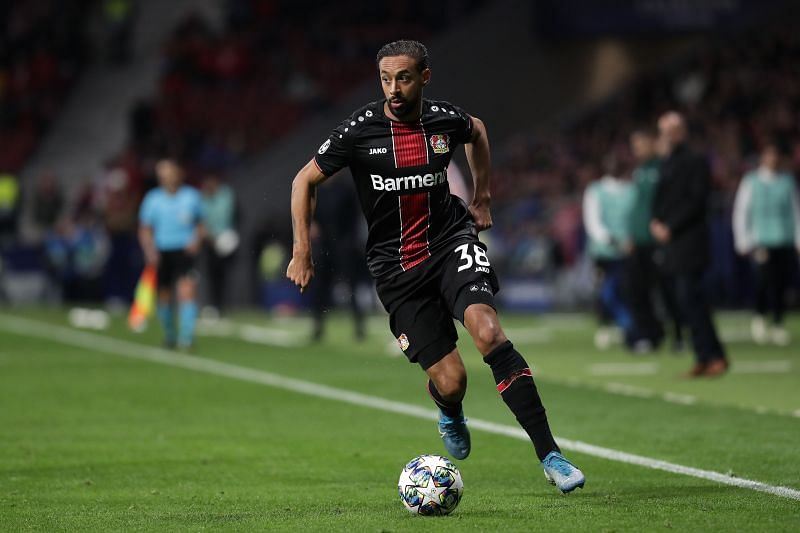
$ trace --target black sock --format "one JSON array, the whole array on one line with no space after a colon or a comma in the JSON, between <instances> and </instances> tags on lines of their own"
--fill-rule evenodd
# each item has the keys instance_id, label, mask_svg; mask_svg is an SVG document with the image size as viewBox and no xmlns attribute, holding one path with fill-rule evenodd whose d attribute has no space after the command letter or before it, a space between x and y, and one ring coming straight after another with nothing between
<instances>
[{"instance_id":1,"label":"black sock","mask_svg":"<svg viewBox=\"0 0 800 533\"><path fill-rule=\"evenodd\" d=\"M544 408L535 385L530 368L522 356L514 348L511 341L507 341L485 356L484 360L491 368L499 391L504 401L513 413L518 422L527 433L532 441L538 457L541 462L551 451L560 451L551 433Z\"/></svg>"},{"instance_id":2,"label":"black sock","mask_svg":"<svg viewBox=\"0 0 800 533\"><path fill-rule=\"evenodd\" d=\"M444 414L450 417L456 417L462 412L462 402L453 403L445 401L436 388L433 382L429 379L427 386L429 394L438 407L444 412Z\"/></svg>"}]
</instances>

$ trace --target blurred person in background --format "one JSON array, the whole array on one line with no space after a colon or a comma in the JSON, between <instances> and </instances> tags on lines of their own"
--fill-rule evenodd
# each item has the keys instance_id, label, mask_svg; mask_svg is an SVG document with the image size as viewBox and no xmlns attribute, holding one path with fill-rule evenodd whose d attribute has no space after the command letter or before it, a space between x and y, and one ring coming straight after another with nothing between
<instances>
[{"instance_id":1,"label":"blurred person in background","mask_svg":"<svg viewBox=\"0 0 800 533\"><path fill-rule=\"evenodd\" d=\"M786 292L790 283L800 245L800 202L794 177L780 168L780 154L776 145L770 144L762 149L759 167L745 175L740 182L736 195L733 214L733 225L736 251L742 255L749 256L754 266L756 285L755 312L751 325L752 338L761 345L769 340L779 345L787 345L790 340L789 332L783 327ZM771 314L771 325L767 323L767 314Z\"/></svg>"},{"instance_id":2,"label":"blurred person in background","mask_svg":"<svg viewBox=\"0 0 800 533\"><path fill-rule=\"evenodd\" d=\"M656 290L660 293L665 308L673 323L673 347L676 351L682 348L682 326L676 304L671 292L666 290L654 261L655 241L650 231L654 195L659 178L659 160L657 151L658 131L654 128L643 127L634 131L630 137L631 151L638 164L632 174L632 184L634 192L634 199L630 222L632 249L626 265L626 292L632 315L637 346L641 352L656 348L661 342L664 336L664 328L657 314L654 298Z\"/></svg>"},{"instance_id":3,"label":"blurred person in background","mask_svg":"<svg viewBox=\"0 0 800 533\"><path fill-rule=\"evenodd\" d=\"M195 259L200 249L204 234L204 216L201 195L194 187L183 184L184 170L174 159L164 159L157 163L156 170L159 186L149 191L144 198L139 213L139 238L147 264L157 268L157 284L158 290L157 315L164 331L164 342L167 347L176 347L185 350L192 346L197 315ZM173 299L175 288L177 293L179 323L176 329Z\"/></svg>"},{"instance_id":4,"label":"blurred person in background","mask_svg":"<svg viewBox=\"0 0 800 533\"><path fill-rule=\"evenodd\" d=\"M607 155L603 162L603 176L589 185L584 192L583 203L583 216L584 224L589 241L587 250L595 265L599 288L597 305L599 326L595 336L595 346L599 349L607 349L615 337L612 323L622 331L626 344L631 345L633 330L633 323L629 309L624 300L622 283L625 260L631 248L631 234L629 225L634 199L634 190L630 183L620 177L621 171L618 159L613 155Z\"/></svg>"},{"instance_id":5,"label":"blurred person in background","mask_svg":"<svg viewBox=\"0 0 800 533\"><path fill-rule=\"evenodd\" d=\"M136 0L102 0L102 14L106 39L106 48L109 62L118 65L123 65L129 62L131 55L131 37L135 19Z\"/></svg>"},{"instance_id":6,"label":"blurred person in background","mask_svg":"<svg viewBox=\"0 0 800 533\"><path fill-rule=\"evenodd\" d=\"M78 209L74 216L64 216L50 227L44 235L44 251L48 276L55 292L52 297L55 302L100 302L103 297L103 273L106 267L110 248L108 236L96 213L91 209Z\"/></svg>"},{"instance_id":7,"label":"blurred person in background","mask_svg":"<svg viewBox=\"0 0 800 533\"><path fill-rule=\"evenodd\" d=\"M312 296L312 313L314 324L311 340L320 341L324 334L324 319L333 302L334 292L337 282L344 281L349 291L349 300L354 322L356 340L361 341L365 338L364 313L356 295L358 275L363 257L362 249L363 243L359 242L360 209L354 191L342 180L334 180L323 186L323 193L318 198L312 230L312 241L316 280Z\"/></svg>"},{"instance_id":8,"label":"blurred person in background","mask_svg":"<svg viewBox=\"0 0 800 533\"><path fill-rule=\"evenodd\" d=\"M16 236L20 209L20 198L21 192L17 176L11 173L5 172L0 174L0 250L7 245L14 241Z\"/></svg>"},{"instance_id":9,"label":"blurred person in background","mask_svg":"<svg viewBox=\"0 0 800 533\"><path fill-rule=\"evenodd\" d=\"M46 172L37 178L33 195L33 221L39 231L46 232L51 231L62 216L62 210L64 206L64 195L58 178L51 172Z\"/></svg>"},{"instance_id":10,"label":"blurred person in background","mask_svg":"<svg viewBox=\"0 0 800 533\"><path fill-rule=\"evenodd\" d=\"M205 222L207 246L205 248L205 260L208 278L210 303L207 313L212 317L218 317L225 305L225 288L228 271L235 253L239 246L239 235L236 228L237 220L237 202L233 189L222 181L217 173L212 172L207 174L203 179L201 187L203 208L205 215Z\"/></svg>"},{"instance_id":11,"label":"blurred person in background","mask_svg":"<svg viewBox=\"0 0 800 533\"><path fill-rule=\"evenodd\" d=\"M141 195L130 176L124 168L112 168L104 176L94 202L100 208L111 243L111 249L105 281L107 302L110 306L125 307L132 301L134 291L142 265L142 258L137 241L137 213Z\"/></svg>"},{"instance_id":12,"label":"blurred person in background","mask_svg":"<svg viewBox=\"0 0 800 533\"><path fill-rule=\"evenodd\" d=\"M725 373L729 365L724 349L718 337L703 283L704 274L709 262L709 231L707 219L710 184L710 169L704 157L692 151L688 145L688 128L682 115L674 111L665 113L658 120L659 138L665 157L660 166L660 178L656 187L653 206L653 219L650 224L650 229L659 246L656 257L659 266L665 274L682 316L690 328L695 358L695 364L685 377L713 377Z\"/></svg>"}]
</instances>

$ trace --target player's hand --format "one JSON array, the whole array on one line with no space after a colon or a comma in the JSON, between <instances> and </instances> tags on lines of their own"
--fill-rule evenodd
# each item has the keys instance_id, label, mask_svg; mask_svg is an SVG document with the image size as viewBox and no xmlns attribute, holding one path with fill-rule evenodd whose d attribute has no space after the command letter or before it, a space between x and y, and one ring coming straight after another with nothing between
<instances>
[{"instance_id":1,"label":"player's hand","mask_svg":"<svg viewBox=\"0 0 800 533\"><path fill-rule=\"evenodd\" d=\"M194 239L186 246L184 250L187 254L191 256L195 256L199 253L200 247L200 239Z\"/></svg>"},{"instance_id":2,"label":"player's hand","mask_svg":"<svg viewBox=\"0 0 800 533\"><path fill-rule=\"evenodd\" d=\"M155 249L144 250L145 260L146 264L150 266L157 267L160 261L160 256L159 252Z\"/></svg>"},{"instance_id":3,"label":"player's hand","mask_svg":"<svg viewBox=\"0 0 800 533\"><path fill-rule=\"evenodd\" d=\"M651 233L656 240L661 243L667 243L671 238L671 233L670 229L667 225L662 222L657 220L653 220L650 224L650 229Z\"/></svg>"},{"instance_id":4,"label":"player's hand","mask_svg":"<svg viewBox=\"0 0 800 533\"><path fill-rule=\"evenodd\" d=\"M306 254L299 254L295 253L292 258L287 268L286 276L299 287L302 293L309 284L314 274L314 265L310 253Z\"/></svg>"},{"instance_id":5,"label":"player's hand","mask_svg":"<svg viewBox=\"0 0 800 533\"><path fill-rule=\"evenodd\" d=\"M477 231L480 232L488 229L492 227L492 220L490 210L488 205L480 205L472 203L469 207L469 211L475 223Z\"/></svg>"}]
</instances>

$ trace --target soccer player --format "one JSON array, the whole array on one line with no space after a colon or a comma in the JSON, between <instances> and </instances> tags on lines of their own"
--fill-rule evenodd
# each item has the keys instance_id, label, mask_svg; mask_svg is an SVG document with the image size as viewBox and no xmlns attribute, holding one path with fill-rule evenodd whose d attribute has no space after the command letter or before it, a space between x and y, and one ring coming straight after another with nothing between
<instances>
[{"instance_id":1,"label":"soccer player","mask_svg":"<svg viewBox=\"0 0 800 533\"><path fill-rule=\"evenodd\" d=\"M734 206L733 225L736 249L740 254L750 256L754 264L756 276L756 315L753 319L751 329L754 340L761 345L769 339L777 345L787 345L790 340L789 332L783 326L786 294L797 253L800 249L800 202L797 195L797 188L792 174L780 170L780 154L776 146L768 145L762 150L760 166L743 177L737 192ZM771 311L772 327L768 328L765 315Z\"/></svg>"},{"instance_id":2,"label":"soccer player","mask_svg":"<svg viewBox=\"0 0 800 533\"><path fill-rule=\"evenodd\" d=\"M148 265L156 266L158 294L157 315L164 331L164 344L168 347L176 347L185 350L192 346L197 315L195 259L200 249L204 234L202 198L198 190L183 183L183 170L175 160L166 159L159 162L155 168L160 186L147 193L142 203L139 216L140 220L139 239ZM174 317L173 292L175 288L177 293L179 321L177 328Z\"/></svg>"},{"instance_id":3,"label":"soccer player","mask_svg":"<svg viewBox=\"0 0 800 533\"><path fill-rule=\"evenodd\" d=\"M494 376L500 395L531 439L548 479L566 493L584 485L584 474L563 457L553 437L529 366L505 335L495 312L494 295L499 287L478 232L491 227L489 179L490 175L489 143L483 122L448 102L423 99L423 89L431 80L427 49L419 42L402 40L383 45L376 57L384 99L365 105L340 124L320 146L314 158L299 171L292 184L291 208L294 235L293 254L286 275L303 290L315 274L308 235L318 185L344 167L350 167L368 225L367 260L381 301L390 315L390 327L407 359L420 365L428 376L428 391L440 410L439 429L448 452L457 459L465 459L471 451L470 437L462 407L467 381L465 368L456 346L457 334L452 318L459 320L466 328ZM446 170L454 151L463 143L475 186L470 206L449 193Z\"/></svg>"}]
</instances>

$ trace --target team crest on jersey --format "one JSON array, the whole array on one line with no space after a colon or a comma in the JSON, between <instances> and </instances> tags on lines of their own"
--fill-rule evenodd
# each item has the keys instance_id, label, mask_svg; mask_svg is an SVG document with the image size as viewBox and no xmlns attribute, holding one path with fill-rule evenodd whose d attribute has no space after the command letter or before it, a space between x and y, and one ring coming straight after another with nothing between
<instances>
[{"instance_id":1,"label":"team crest on jersey","mask_svg":"<svg viewBox=\"0 0 800 533\"><path fill-rule=\"evenodd\" d=\"M449 136L446 134L438 134L430 136L430 143L434 153L439 154L443 154L449 152Z\"/></svg>"},{"instance_id":2,"label":"team crest on jersey","mask_svg":"<svg viewBox=\"0 0 800 533\"><path fill-rule=\"evenodd\" d=\"M318 152L319 155L323 155L328 149L330 147L331 141L332 140L328 139L319 147Z\"/></svg>"},{"instance_id":3,"label":"team crest on jersey","mask_svg":"<svg viewBox=\"0 0 800 533\"><path fill-rule=\"evenodd\" d=\"M404 352L409 348L410 344L410 343L407 336L403 332L398 338L398 343L402 351Z\"/></svg>"}]
</instances>

